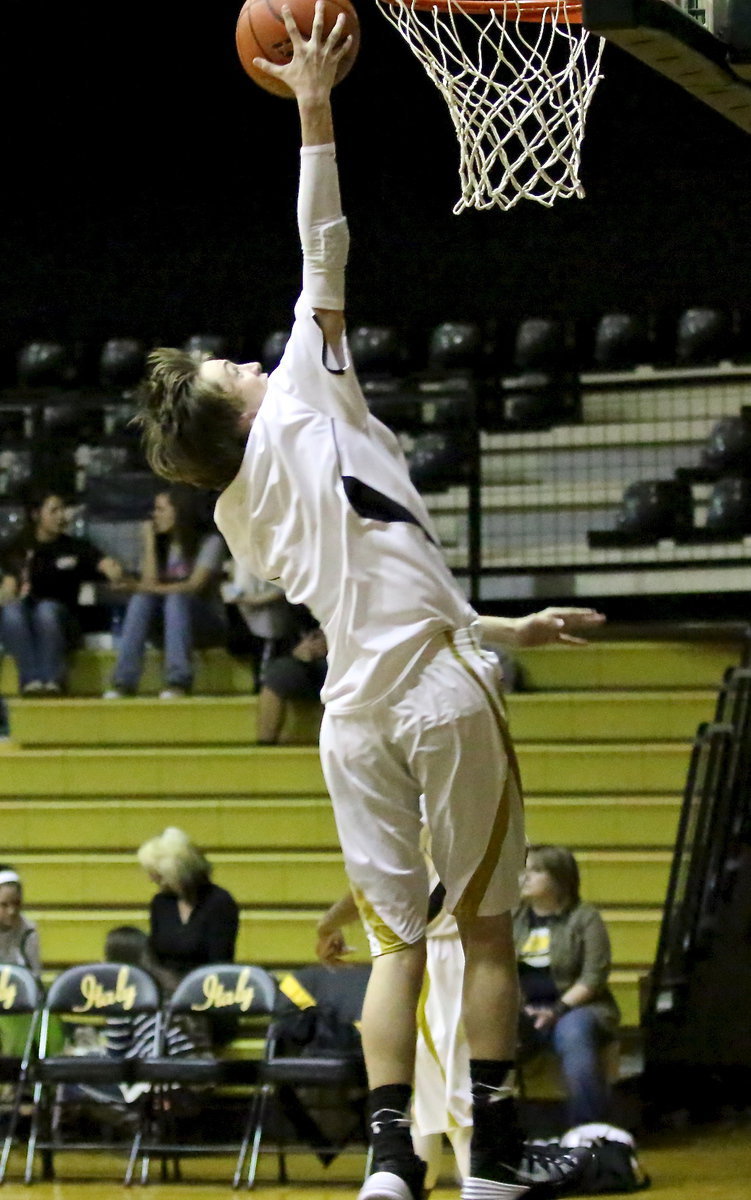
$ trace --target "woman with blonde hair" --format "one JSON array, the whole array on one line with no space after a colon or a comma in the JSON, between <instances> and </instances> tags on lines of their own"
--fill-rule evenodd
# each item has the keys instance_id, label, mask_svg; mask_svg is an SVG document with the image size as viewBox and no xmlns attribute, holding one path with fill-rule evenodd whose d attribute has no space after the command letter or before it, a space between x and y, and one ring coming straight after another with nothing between
<instances>
[{"instance_id":1,"label":"woman with blonde hair","mask_svg":"<svg viewBox=\"0 0 751 1200\"><path fill-rule=\"evenodd\" d=\"M231 894L211 881L211 866L205 856L192 842L185 832L175 827L168 827L159 835L145 842L138 850L138 861L159 889L151 900L149 950L158 965L178 980L197 966L233 961L239 924L239 908Z\"/></svg>"}]
</instances>

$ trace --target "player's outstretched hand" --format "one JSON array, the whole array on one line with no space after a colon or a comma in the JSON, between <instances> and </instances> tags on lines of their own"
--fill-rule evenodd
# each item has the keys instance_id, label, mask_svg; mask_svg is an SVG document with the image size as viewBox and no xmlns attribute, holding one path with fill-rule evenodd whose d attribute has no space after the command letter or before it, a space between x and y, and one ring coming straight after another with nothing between
<instances>
[{"instance_id":1,"label":"player's outstretched hand","mask_svg":"<svg viewBox=\"0 0 751 1200\"><path fill-rule=\"evenodd\" d=\"M267 74L283 81L295 94L299 103L320 101L328 96L334 84L339 63L351 46L352 37L343 38L342 33L345 21L345 15L341 12L327 37L323 35L324 6L321 0L317 0L310 39L303 38L288 6L282 6L282 15L293 49L293 55L290 62L278 65L261 58L254 59L254 64Z\"/></svg>"},{"instance_id":2,"label":"player's outstretched hand","mask_svg":"<svg viewBox=\"0 0 751 1200\"><path fill-rule=\"evenodd\" d=\"M541 611L519 619L516 628L518 645L524 647L544 645L550 643L565 643L575 645L586 645L586 638L578 635L596 629L606 621L606 617L597 611L589 608L557 607L549 607Z\"/></svg>"}]
</instances>

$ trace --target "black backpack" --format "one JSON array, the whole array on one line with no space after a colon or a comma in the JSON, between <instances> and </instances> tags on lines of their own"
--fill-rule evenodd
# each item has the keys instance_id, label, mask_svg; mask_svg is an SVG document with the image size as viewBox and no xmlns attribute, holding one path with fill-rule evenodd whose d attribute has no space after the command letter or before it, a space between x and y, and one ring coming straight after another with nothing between
<instances>
[{"instance_id":1,"label":"black backpack","mask_svg":"<svg viewBox=\"0 0 751 1200\"><path fill-rule=\"evenodd\" d=\"M590 1195L633 1192L649 1188L651 1181L639 1163L634 1142L630 1134L616 1127L601 1125L591 1125L591 1131L585 1126L577 1127L580 1132L576 1138L565 1136L562 1142L556 1139L546 1143L547 1148L564 1150L574 1146L585 1147L591 1151L591 1157L583 1172L570 1187L559 1193L563 1195ZM614 1136L607 1136L610 1129Z\"/></svg>"},{"instance_id":2,"label":"black backpack","mask_svg":"<svg viewBox=\"0 0 751 1200\"><path fill-rule=\"evenodd\" d=\"M651 1179L641 1168L633 1146L625 1142L604 1137L595 1139L591 1145L592 1157L585 1171L583 1178L577 1182L576 1193L589 1194L623 1193L642 1190L650 1186Z\"/></svg>"},{"instance_id":3,"label":"black backpack","mask_svg":"<svg viewBox=\"0 0 751 1200\"><path fill-rule=\"evenodd\" d=\"M281 1016L274 1023L273 1029L277 1043L277 1053L286 1056L363 1058L360 1034L353 1023L340 1018L334 1008L326 1005L316 1005Z\"/></svg>"}]
</instances>

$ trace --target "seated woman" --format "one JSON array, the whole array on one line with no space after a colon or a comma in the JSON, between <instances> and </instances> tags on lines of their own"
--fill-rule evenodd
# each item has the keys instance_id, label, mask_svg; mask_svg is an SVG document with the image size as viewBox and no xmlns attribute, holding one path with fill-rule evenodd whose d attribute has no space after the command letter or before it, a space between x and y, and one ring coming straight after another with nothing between
<instances>
[{"instance_id":1,"label":"seated woman","mask_svg":"<svg viewBox=\"0 0 751 1200\"><path fill-rule=\"evenodd\" d=\"M271 659L266 668L263 678L258 700L257 741L258 745L273 745L279 743L290 701L319 702L321 690L327 673L327 644L322 629L316 628L304 633L290 654Z\"/></svg>"},{"instance_id":2,"label":"seated woman","mask_svg":"<svg viewBox=\"0 0 751 1200\"><path fill-rule=\"evenodd\" d=\"M220 592L221 569L226 555L224 543L217 532L208 532L196 513L196 494L191 489L175 487L156 495L151 520L144 523L142 530L143 541L139 582L132 585L133 594L128 602L112 684L104 698L111 699L133 694L137 691L142 672L145 649L149 637L161 633L164 646L164 687L161 693L162 698L182 697L190 692L193 678L192 650L196 646L223 645L226 639L226 614Z\"/></svg>"},{"instance_id":3,"label":"seated woman","mask_svg":"<svg viewBox=\"0 0 751 1200\"><path fill-rule=\"evenodd\" d=\"M234 580L223 588L225 600L234 603L251 639L251 649L258 692L264 682L267 666L274 658L289 652L299 636L300 620L298 610L289 603L283 590L276 585L255 577L243 567L233 564Z\"/></svg>"},{"instance_id":4,"label":"seated woman","mask_svg":"<svg viewBox=\"0 0 751 1200\"><path fill-rule=\"evenodd\" d=\"M25 916L22 911L23 894L20 876L12 867L6 864L0 864L0 963L11 963L26 967L39 977L41 970L41 959L39 937L36 924Z\"/></svg>"},{"instance_id":5,"label":"seated woman","mask_svg":"<svg viewBox=\"0 0 751 1200\"><path fill-rule=\"evenodd\" d=\"M23 894L21 878L13 868L6 864L0 864L0 964L9 963L26 967L38 978L42 969L40 943L36 923L23 915ZM0 1047L4 1055L20 1056L23 1052L32 1018L24 1014L0 1015ZM62 1047L63 1037L59 1021L54 1016L50 1022L49 1044L55 1053Z\"/></svg>"},{"instance_id":6,"label":"seated woman","mask_svg":"<svg viewBox=\"0 0 751 1200\"><path fill-rule=\"evenodd\" d=\"M238 905L228 891L211 882L211 865L182 830L169 826L162 834L147 841L138 849L138 861L159 889L150 903L149 955L157 967L162 985L169 976L177 982L197 966L234 961L239 921ZM212 1019L212 1042L221 1045L232 1038L235 1028L234 1020L218 1015Z\"/></svg>"},{"instance_id":7,"label":"seated woman","mask_svg":"<svg viewBox=\"0 0 751 1200\"><path fill-rule=\"evenodd\" d=\"M77 1104L85 1114L101 1123L113 1125L133 1125L138 1119L138 1100L152 1085L142 1082L131 1083L102 1081L94 1083L64 1084L57 1098L68 1104ZM106 1017L102 1033L106 1056L118 1059L137 1059L154 1053L160 1018L152 1013L140 1013L133 1016ZM150 957L148 934L135 926L118 926L109 930L105 938L104 961L136 966L150 972L165 990L168 983ZM164 1032L164 1053L169 1056L192 1057L205 1052L203 1047L198 1048L181 1021L173 1021ZM102 1041L97 1037L86 1052L99 1057L102 1052ZM92 1026L83 1026L87 1032L93 1032ZM82 1053L80 1042L73 1042Z\"/></svg>"},{"instance_id":8,"label":"seated woman","mask_svg":"<svg viewBox=\"0 0 751 1200\"><path fill-rule=\"evenodd\" d=\"M607 1121L610 1101L609 1088L599 1053L602 1046L614 1037L621 1017L615 1000L607 985L611 962L610 943L607 929L597 909L581 901L579 871L574 856L566 847L545 845L530 847L522 880L521 904L514 914L514 934L522 995L520 1060L538 1049L551 1046L559 1059L566 1087L569 1125Z\"/></svg>"},{"instance_id":9,"label":"seated woman","mask_svg":"<svg viewBox=\"0 0 751 1200\"><path fill-rule=\"evenodd\" d=\"M29 502L26 526L3 548L0 560L0 641L16 661L21 695L58 695L64 690L68 652L79 643L81 632L78 617L78 596L81 583L102 578L118 584L123 576L122 566L86 539L66 533L67 515L63 498L54 492L42 490Z\"/></svg>"}]
</instances>

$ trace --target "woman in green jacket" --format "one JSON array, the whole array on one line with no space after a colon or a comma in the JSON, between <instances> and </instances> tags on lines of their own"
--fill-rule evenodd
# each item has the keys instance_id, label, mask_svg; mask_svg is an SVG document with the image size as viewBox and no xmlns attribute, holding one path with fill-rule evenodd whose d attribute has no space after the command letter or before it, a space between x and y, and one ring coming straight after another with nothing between
<instances>
[{"instance_id":1,"label":"woman in green jacket","mask_svg":"<svg viewBox=\"0 0 751 1200\"><path fill-rule=\"evenodd\" d=\"M608 1120L610 1096L600 1053L601 1047L615 1035L621 1015L607 984L611 963L610 941L604 922L596 908L579 900L579 871L574 856L566 847L545 845L530 848L522 881L522 902L514 916L514 933L522 996L521 1030L522 1054L550 1046L558 1055L567 1091L569 1124L577 1125Z\"/></svg>"}]
</instances>

